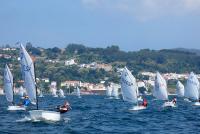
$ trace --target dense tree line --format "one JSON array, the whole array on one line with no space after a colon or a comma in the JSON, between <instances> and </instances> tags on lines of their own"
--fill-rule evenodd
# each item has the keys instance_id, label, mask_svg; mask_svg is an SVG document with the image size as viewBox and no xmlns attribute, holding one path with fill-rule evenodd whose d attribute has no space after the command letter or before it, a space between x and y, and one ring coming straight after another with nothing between
<instances>
[{"instance_id":1,"label":"dense tree line","mask_svg":"<svg viewBox=\"0 0 200 134\"><path fill-rule=\"evenodd\" d=\"M120 50L118 46L110 46L106 48L95 48L87 47L83 45L79 44L69 44L63 50L57 47L45 49L44 48L34 47L31 43L27 43L26 48L30 54L36 57L36 77L43 78L47 77L51 80L61 82L67 80L80 80L84 82L90 82L97 83L102 80L119 82L119 74L115 72L117 72L117 68L120 68L126 66L132 71L132 73L140 79L144 78L137 74L140 71L150 71L152 72L159 71L162 73L169 72L184 73L192 71L196 73L200 73L200 56L194 53L176 50L157 50L143 49L139 51L131 51L127 52ZM13 64L12 71L14 74L16 80L21 80L19 60L17 60L19 52L18 47L16 51L0 51L0 54L8 54L12 56L12 59L0 58L0 76L2 82L3 70L6 63ZM79 64L85 64L93 62L104 63L108 63L113 65L113 71L107 72L102 69L91 69L81 68L76 65L72 66L65 66L64 63L64 60L70 59L74 57ZM55 63L54 64L45 62L49 59L56 60L63 61L63 62Z\"/></svg>"}]
</instances>

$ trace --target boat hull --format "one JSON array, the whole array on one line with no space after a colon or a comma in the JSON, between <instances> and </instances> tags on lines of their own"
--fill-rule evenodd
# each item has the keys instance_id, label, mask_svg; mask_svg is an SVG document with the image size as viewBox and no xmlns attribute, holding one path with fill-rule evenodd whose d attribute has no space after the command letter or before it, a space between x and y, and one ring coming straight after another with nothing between
<instances>
[{"instance_id":1,"label":"boat hull","mask_svg":"<svg viewBox=\"0 0 200 134\"><path fill-rule=\"evenodd\" d=\"M18 111L23 110L21 111L26 110L26 107L24 106L8 106L7 110L10 111Z\"/></svg>"},{"instance_id":2,"label":"boat hull","mask_svg":"<svg viewBox=\"0 0 200 134\"><path fill-rule=\"evenodd\" d=\"M53 111L39 110L31 110L30 112L29 110L30 117L32 120L36 120L49 121L60 121L61 117L60 113L58 112Z\"/></svg>"},{"instance_id":3,"label":"boat hull","mask_svg":"<svg viewBox=\"0 0 200 134\"><path fill-rule=\"evenodd\" d=\"M128 110L131 111L137 111L146 109L146 107L142 106L133 106L133 107Z\"/></svg>"},{"instance_id":4,"label":"boat hull","mask_svg":"<svg viewBox=\"0 0 200 134\"><path fill-rule=\"evenodd\" d=\"M200 106L200 102L196 102L192 105L196 106Z\"/></svg>"},{"instance_id":5,"label":"boat hull","mask_svg":"<svg viewBox=\"0 0 200 134\"><path fill-rule=\"evenodd\" d=\"M166 102L161 106L164 107L176 107L174 103L172 102Z\"/></svg>"}]
</instances>

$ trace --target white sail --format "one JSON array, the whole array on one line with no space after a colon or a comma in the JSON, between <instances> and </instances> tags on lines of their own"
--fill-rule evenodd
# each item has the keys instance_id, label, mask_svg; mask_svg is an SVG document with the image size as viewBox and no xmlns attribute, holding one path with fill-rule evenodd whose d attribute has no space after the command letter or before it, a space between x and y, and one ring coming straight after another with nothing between
<instances>
[{"instance_id":1,"label":"white sail","mask_svg":"<svg viewBox=\"0 0 200 134\"><path fill-rule=\"evenodd\" d=\"M18 93L20 96L21 97L25 96L24 95L24 90L22 86L21 85Z\"/></svg>"},{"instance_id":2,"label":"white sail","mask_svg":"<svg viewBox=\"0 0 200 134\"><path fill-rule=\"evenodd\" d=\"M111 86L107 86L106 91L106 96L111 97L112 91L112 87Z\"/></svg>"},{"instance_id":3,"label":"white sail","mask_svg":"<svg viewBox=\"0 0 200 134\"><path fill-rule=\"evenodd\" d=\"M80 92L80 90L78 86L76 89L76 95L80 98L81 97Z\"/></svg>"},{"instance_id":4,"label":"white sail","mask_svg":"<svg viewBox=\"0 0 200 134\"><path fill-rule=\"evenodd\" d=\"M122 72L121 77L121 88L122 92L123 100L134 103L137 103L137 85L135 77L133 76L129 70L125 67Z\"/></svg>"},{"instance_id":5,"label":"white sail","mask_svg":"<svg viewBox=\"0 0 200 134\"><path fill-rule=\"evenodd\" d=\"M177 96L182 97L184 96L184 86L179 80L176 85L176 92Z\"/></svg>"},{"instance_id":6,"label":"white sail","mask_svg":"<svg viewBox=\"0 0 200 134\"><path fill-rule=\"evenodd\" d=\"M61 97L65 97L64 93L62 89L59 89L59 96Z\"/></svg>"},{"instance_id":7,"label":"white sail","mask_svg":"<svg viewBox=\"0 0 200 134\"><path fill-rule=\"evenodd\" d=\"M117 87L113 85L112 87L112 91L111 96L115 97L113 98L118 98L119 97L118 88Z\"/></svg>"},{"instance_id":8,"label":"white sail","mask_svg":"<svg viewBox=\"0 0 200 134\"><path fill-rule=\"evenodd\" d=\"M184 96L190 99L194 100L198 100L199 98L199 82L196 76L193 72L191 72L186 83L185 91Z\"/></svg>"},{"instance_id":9,"label":"white sail","mask_svg":"<svg viewBox=\"0 0 200 134\"><path fill-rule=\"evenodd\" d=\"M155 83L153 91L153 96L160 100L168 100L167 86L166 81L160 74L158 71L156 74L155 81Z\"/></svg>"},{"instance_id":10,"label":"white sail","mask_svg":"<svg viewBox=\"0 0 200 134\"><path fill-rule=\"evenodd\" d=\"M7 101L9 102L13 102L13 77L10 70L8 66L6 64L4 72L4 89L6 96Z\"/></svg>"},{"instance_id":11,"label":"white sail","mask_svg":"<svg viewBox=\"0 0 200 134\"><path fill-rule=\"evenodd\" d=\"M52 96L57 97L57 95L58 97L56 88L52 88L51 91L52 89Z\"/></svg>"},{"instance_id":12,"label":"white sail","mask_svg":"<svg viewBox=\"0 0 200 134\"><path fill-rule=\"evenodd\" d=\"M30 56L22 44L20 46L20 59L22 74L24 81L24 87L26 88L27 92L28 95L31 102L35 103L36 101L36 86L34 70L34 64Z\"/></svg>"}]
</instances>

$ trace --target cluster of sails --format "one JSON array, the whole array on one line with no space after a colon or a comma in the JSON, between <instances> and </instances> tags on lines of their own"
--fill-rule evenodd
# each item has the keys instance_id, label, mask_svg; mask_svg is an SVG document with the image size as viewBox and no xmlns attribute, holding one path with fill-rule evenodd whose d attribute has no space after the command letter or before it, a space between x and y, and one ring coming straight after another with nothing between
<instances>
[{"instance_id":1,"label":"cluster of sails","mask_svg":"<svg viewBox=\"0 0 200 134\"><path fill-rule=\"evenodd\" d=\"M121 91L124 102L125 101L132 102L130 103L136 104L129 110L140 110L145 109L147 108L143 106L138 104L139 98L138 99L139 94L136 80L135 78L127 68L125 67L122 72L121 79ZM192 105L200 106L199 100L200 96L200 91L199 82L196 75L192 72L191 72L188 78L186 83L186 87L184 89L184 85L179 81L177 82L176 87L176 93L178 97L185 97L185 99L183 100L194 101L196 102ZM159 72L156 72L154 87L152 91L153 96L158 100L165 100L165 103L161 106L164 107L175 107L176 105L177 104L173 102L175 101L169 101L167 88L167 84L165 79L163 78Z\"/></svg>"},{"instance_id":2,"label":"cluster of sails","mask_svg":"<svg viewBox=\"0 0 200 134\"><path fill-rule=\"evenodd\" d=\"M36 81L34 63L32 59L26 50L23 45L20 45L20 60L22 75L24 82L24 86L31 102L31 103L37 105L36 110L29 110L29 114L32 120L43 120L60 121L61 117L60 113L55 111L51 111L39 109L38 104L38 99L37 85ZM120 85L121 83L121 91L123 100L136 104L129 110L141 110L146 109L146 106L140 105L138 103L141 99L138 90L136 79L128 69L125 66L121 75ZM188 98L186 99L197 101L193 104L200 106L199 99L200 95L200 91L199 82L196 75L192 72L191 72L186 83L186 88L179 80L177 83L176 88L176 93L178 96ZM165 107L174 107L175 105L173 102L169 101L166 81L158 71L155 78L155 85L152 93L154 97L158 100L167 100L163 105ZM11 72L8 66L6 64L4 72L4 87L6 98L8 102L13 103L14 99L13 84L13 77ZM117 87L111 84L107 88L107 94L108 98L119 99L119 92ZM55 88L51 90L54 97L65 97L63 90L59 89L59 93L57 96L57 91ZM26 110L25 106L12 105L8 106L8 110ZM80 98L80 90L78 86L75 91L78 97Z\"/></svg>"}]
</instances>

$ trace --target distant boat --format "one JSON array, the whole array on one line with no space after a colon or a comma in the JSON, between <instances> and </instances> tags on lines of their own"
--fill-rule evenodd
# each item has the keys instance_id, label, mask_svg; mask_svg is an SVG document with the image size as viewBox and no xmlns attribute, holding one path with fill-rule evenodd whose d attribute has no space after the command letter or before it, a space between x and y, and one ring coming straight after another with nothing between
<instances>
[{"instance_id":1,"label":"distant boat","mask_svg":"<svg viewBox=\"0 0 200 134\"><path fill-rule=\"evenodd\" d=\"M14 95L13 86L14 88L13 83L13 77L11 72L8 66L6 65L5 64L4 77L4 89L6 97L6 98L8 102L13 104L14 102ZM13 111L18 110L25 110L27 109L23 106L10 105L7 110L13 110L11 111L15 110Z\"/></svg>"},{"instance_id":2,"label":"distant boat","mask_svg":"<svg viewBox=\"0 0 200 134\"><path fill-rule=\"evenodd\" d=\"M44 97L42 90L40 90L39 95L40 98Z\"/></svg>"},{"instance_id":3,"label":"distant boat","mask_svg":"<svg viewBox=\"0 0 200 134\"><path fill-rule=\"evenodd\" d=\"M54 97L58 97L56 88L52 88L52 96Z\"/></svg>"},{"instance_id":4,"label":"distant boat","mask_svg":"<svg viewBox=\"0 0 200 134\"><path fill-rule=\"evenodd\" d=\"M199 98L199 89L200 91L199 87L200 89L199 84L199 82L196 75L192 72L191 72L186 83L186 85L184 95L185 97L191 100L196 101L194 104L194 105L199 106L200 106L200 103L198 102Z\"/></svg>"},{"instance_id":5,"label":"distant boat","mask_svg":"<svg viewBox=\"0 0 200 134\"><path fill-rule=\"evenodd\" d=\"M161 76L159 72L156 73L155 81L153 93L154 97L156 97L156 99L160 100L164 100L166 101L167 99L167 102L166 102L161 106L166 107L175 107L175 104L172 102L168 101L168 98L167 85L166 80Z\"/></svg>"},{"instance_id":6,"label":"distant boat","mask_svg":"<svg viewBox=\"0 0 200 134\"><path fill-rule=\"evenodd\" d=\"M184 97L184 86L179 80L176 85L176 93L178 97Z\"/></svg>"},{"instance_id":7,"label":"distant boat","mask_svg":"<svg viewBox=\"0 0 200 134\"><path fill-rule=\"evenodd\" d=\"M112 89L111 96L115 99L119 99L119 95L118 88L113 85L112 84Z\"/></svg>"},{"instance_id":8,"label":"distant boat","mask_svg":"<svg viewBox=\"0 0 200 134\"><path fill-rule=\"evenodd\" d=\"M27 93L32 104L36 104L37 106L37 110L30 110L29 113L32 120L37 120L54 121L60 121L61 117L59 112L43 110L38 110L38 103L37 90L36 79L35 75L34 64L30 56L26 50L23 45L20 45L20 60L22 69L24 76L24 85L27 91Z\"/></svg>"},{"instance_id":9,"label":"distant boat","mask_svg":"<svg viewBox=\"0 0 200 134\"><path fill-rule=\"evenodd\" d=\"M61 89L59 89L59 97L64 98L65 98L64 91Z\"/></svg>"},{"instance_id":10,"label":"distant boat","mask_svg":"<svg viewBox=\"0 0 200 134\"><path fill-rule=\"evenodd\" d=\"M121 77L121 87L123 100L126 101L130 102L137 105L134 106L130 109L128 110L141 110L146 109L146 107L139 105L138 104L138 98L137 85L135 77L133 76L129 70L125 67L122 72Z\"/></svg>"},{"instance_id":11,"label":"distant boat","mask_svg":"<svg viewBox=\"0 0 200 134\"><path fill-rule=\"evenodd\" d=\"M76 91L76 95L79 97L77 98L81 98L80 90L78 86L77 86Z\"/></svg>"},{"instance_id":12,"label":"distant boat","mask_svg":"<svg viewBox=\"0 0 200 134\"><path fill-rule=\"evenodd\" d=\"M107 98L112 98L112 89L111 85L110 85L106 87L106 94Z\"/></svg>"}]
</instances>

